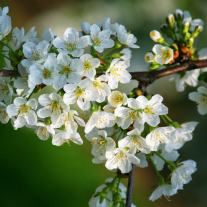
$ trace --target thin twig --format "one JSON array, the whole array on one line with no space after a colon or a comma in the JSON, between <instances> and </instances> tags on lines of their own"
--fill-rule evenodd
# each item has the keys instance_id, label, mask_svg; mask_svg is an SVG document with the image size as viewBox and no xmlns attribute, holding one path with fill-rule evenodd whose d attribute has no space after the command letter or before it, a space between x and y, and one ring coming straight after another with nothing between
<instances>
[{"instance_id":1,"label":"thin twig","mask_svg":"<svg viewBox=\"0 0 207 207\"><path fill-rule=\"evenodd\" d=\"M10 70L0 70L0 77L21 77L21 76L18 71Z\"/></svg>"},{"instance_id":2,"label":"thin twig","mask_svg":"<svg viewBox=\"0 0 207 207\"><path fill-rule=\"evenodd\" d=\"M132 169L129 174L128 183L127 194L126 203L126 207L131 207L132 199L132 193L133 189L134 179L135 166L136 165L132 164Z\"/></svg>"}]
</instances>

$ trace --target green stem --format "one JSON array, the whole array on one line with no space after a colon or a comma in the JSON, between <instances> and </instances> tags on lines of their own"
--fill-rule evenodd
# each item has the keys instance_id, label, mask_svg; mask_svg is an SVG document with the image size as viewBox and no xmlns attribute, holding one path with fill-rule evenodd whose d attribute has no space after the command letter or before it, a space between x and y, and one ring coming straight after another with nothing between
<instances>
[{"instance_id":1,"label":"green stem","mask_svg":"<svg viewBox=\"0 0 207 207\"><path fill-rule=\"evenodd\" d=\"M151 133L150 132L145 123L144 125L144 129L147 134Z\"/></svg>"},{"instance_id":2,"label":"green stem","mask_svg":"<svg viewBox=\"0 0 207 207\"><path fill-rule=\"evenodd\" d=\"M113 134L110 136L108 136L113 138L121 129L118 130Z\"/></svg>"},{"instance_id":3,"label":"green stem","mask_svg":"<svg viewBox=\"0 0 207 207\"><path fill-rule=\"evenodd\" d=\"M118 145L118 142L121 136L124 131L121 131L121 132L118 137L116 141L116 145Z\"/></svg>"},{"instance_id":4,"label":"green stem","mask_svg":"<svg viewBox=\"0 0 207 207\"><path fill-rule=\"evenodd\" d=\"M13 60L11 59L5 55L1 53L0 54L1 55L11 61Z\"/></svg>"},{"instance_id":5,"label":"green stem","mask_svg":"<svg viewBox=\"0 0 207 207\"><path fill-rule=\"evenodd\" d=\"M160 116L165 123L165 124L169 126L169 124L166 120L163 115L160 115Z\"/></svg>"},{"instance_id":6,"label":"green stem","mask_svg":"<svg viewBox=\"0 0 207 207\"><path fill-rule=\"evenodd\" d=\"M117 186L117 193L119 193L119 186L122 178L119 178Z\"/></svg>"},{"instance_id":7,"label":"green stem","mask_svg":"<svg viewBox=\"0 0 207 207\"><path fill-rule=\"evenodd\" d=\"M21 59L17 53L15 53L15 52L12 47L11 47L7 41L1 43L8 47L15 56L19 62L20 60L21 62Z\"/></svg>"},{"instance_id":8,"label":"green stem","mask_svg":"<svg viewBox=\"0 0 207 207\"><path fill-rule=\"evenodd\" d=\"M157 176L161 176L153 160L151 156L150 155L150 159L155 169Z\"/></svg>"},{"instance_id":9,"label":"green stem","mask_svg":"<svg viewBox=\"0 0 207 207\"><path fill-rule=\"evenodd\" d=\"M165 118L167 118L167 120L171 123L174 121L171 119L166 115L165 116L164 114Z\"/></svg>"},{"instance_id":10,"label":"green stem","mask_svg":"<svg viewBox=\"0 0 207 207\"><path fill-rule=\"evenodd\" d=\"M168 161L157 152L155 151L153 151L154 153L162 159L168 164L170 165L172 164Z\"/></svg>"},{"instance_id":11,"label":"green stem","mask_svg":"<svg viewBox=\"0 0 207 207\"><path fill-rule=\"evenodd\" d=\"M116 48L113 47L110 49L102 56L101 57L100 59L102 59L109 53L114 49Z\"/></svg>"},{"instance_id":12,"label":"green stem","mask_svg":"<svg viewBox=\"0 0 207 207\"><path fill-rule=\"evenodd\" d=\"M33 93L31 93L27 99L27 101L30 99Z\"/></svg>"},{"instance_id":13,"label":"green stem","mask_svg":"<svg viewBox=\"0 0 207 207\"><path fill-rule=\"evenodd\" d=\"M163 43L169 47L171 46L166 42L164 41Z\"/></svg>"},{"instance_id":14,"label":"green stem","mask_svg":"<svg viewBox=\"0 0 207 207\"><path fill-rule=\"evenodd\" d=\"M103 59L110 58L112 56L105 56L104 58L100 58Z\"/></svg>"}]
</instances>

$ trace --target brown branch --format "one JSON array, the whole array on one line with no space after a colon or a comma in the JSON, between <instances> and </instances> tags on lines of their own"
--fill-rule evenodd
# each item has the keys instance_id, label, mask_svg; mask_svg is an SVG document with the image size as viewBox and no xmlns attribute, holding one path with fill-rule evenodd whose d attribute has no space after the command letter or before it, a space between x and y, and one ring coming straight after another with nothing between
<instances>
[{"instance_id":1,"label":"brown branch","mask_svg":"<svg viewBox=\"0 0 207 207\"><path fill-rule=\"evenodd\" d=\"M187 71L196 69L201 68L207 67L207 60L195 60L197 61L192 61L188 63L184 63L180 65L172 67L167 68L165 69L152 71L146 72L130 72L131 76L132 74L132 79L138 80L139 81L144 82L148 85L155 81L155 80L165 76L167 76L175 73Z\"/></svg>"},{"instance_id":2,"label":"brown branch","mask_svg":"<svg viewBox=\"0 0 207 207\"><path fill-rule=\"evenodd\" d=\"M18 71L10 70L0 70L0 77L21 77L21 76Z\"/></svg>"}]
</instances>

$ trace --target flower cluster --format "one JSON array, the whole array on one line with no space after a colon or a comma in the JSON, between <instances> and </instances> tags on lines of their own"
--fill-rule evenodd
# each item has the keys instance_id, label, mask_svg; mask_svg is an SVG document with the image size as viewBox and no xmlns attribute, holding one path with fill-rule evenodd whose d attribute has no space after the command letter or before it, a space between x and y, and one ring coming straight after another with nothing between
<instances>
[{"instance_id":1,"label":"flower cluster","mask_svg":"<svg viewBox=\"0 0 207 207\"><path fill-rule=\"evenodd\" d=\"M145 58L146 62L150 62L149 70L157 70L160 66L165 65L176 65L181 63L187 60L193 60L198 58L200 59L205 55L206 57L206 50L199 51L199 52L195 49L193 44L196 37L202 32L204 24L202 20L198 19L193 20L189 12L180 10L181 9L176 9L174 14L169 14L166 19L167 24L163 24L161 27L161 31L168 37L172 39L173 42L170 44L167 43L160 32L156 30L151 31L150 34L151 39L159 44L154 45L151 52L146 53ZM200 70L198 69L189 71L183 72L171 75L170 80L175 80L176 88L178 92L184 91L186 85L193 86L197 86L198 82L198 78L200 74ZM197 58L197 56L201 51L201 54Z\"/></svg>"},{"instance_id":2,"label":"flower cluster","mask_svg":"<svg viewBox=\"0 0 207 207\"><path fill-rule=\"evenodd\" d=\"M11 18L7 15L8 7L1 9L0 40L4 46L2 55L5 59L5 69L19 71L20 77L6 78L0 77L0 122L7 123L10 119L15 130L24 126L34 129L38 137L42 140L52 139L52 145L61 146L66 142L70 145L71 141L79 145L84 143L78 131L79 126L84 127L85 136L92 144L93 163L103 163L107 169L117 173L114 179L106 180L105 184L98 188L89 203L90 207L101 206L125 206L126 189L120 182L123 177L132 170L132 165L143 168L148 166L148 160L152 162L156 170L159 186L149 198L154 201L162 195L169 196L174 194L191 180L191 174L196 171L196 163L190 160L182 162L177 161L179 155L178 150L183 146L185 142L190 141L197 122L190 122L182 124L172 121L167 115L169 110L163 103L163 97L158 94L145 96L141 94L126 94L117 90L119 83L125 84L130 82L132 76L127 70L130 66L131 52L130 48L138 48L134 35L127 31L123 25L116 23L112 24L109 17L100 22L93 24L86 22L81 22L81 32L72 27L67 28L62 37L57 37L51 29L45 29L42 38L37 38L34 26L26 35L24 29L13 28L12 37L9 41L6 37L11 30ZM147 53L145 57L146 61L151 63L150 69L156 69L161 65L172 64L176 62L176 58L180 58L179 51L183 48L180 44L172 46L168 45L158 31L154 30L150 34L153 40L160 43L154 46L151 52ZM168 15L168 27L174 31L173 36L177 41L177 35L181 30L180 22L187 24L182 11L176 11L174 15ZM190 36L186 41L188 42L197 35L198 21L188 21L196 27L186 29L183 35L191 31ZM30 97L47 86L52 86L56 92L48 94L41 94L37 100ZM163 169L165 162L171 171L171 180L165 182L159 171ZM189 97L195 101L194 95L198 96L199 110L207 102L203 96L207 94L203 88L198 91L204 91L202 95L193 94ZM184 57L190 57L189 53L183 53ZM190 42L186 47L192 48ZM87 46L90 52L85 53ZM80 108L75 110L75 104ZM173 22L174 17L178 23ZM160 45L164 42L167 46Z\"/></svg>"}]
</instances>

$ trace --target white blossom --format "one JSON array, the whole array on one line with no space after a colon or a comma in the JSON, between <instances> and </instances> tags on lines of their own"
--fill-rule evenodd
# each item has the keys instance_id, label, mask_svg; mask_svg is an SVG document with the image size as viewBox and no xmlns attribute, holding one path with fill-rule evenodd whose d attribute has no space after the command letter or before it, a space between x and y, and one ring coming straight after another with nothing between
<instances>
[{"instance_id":1,"label":"white blossom","mask_svg":"<svg viewBox=\"0 0 207 207\"><path fill-rule=\"evenodd\" d=\"M10 16L6 15L2 15L1 17L0 15L0 41L6 36L10 33L11 29L12 29L11 20Z\"/></svg>"},{"instance_id":2,"label":"white blossom","mask_svg":"<svg viewBox=\"0 0 207 207\"><path fill-rule=\"evenodd\" d=\"M120 61L120 59L113 59L110 65L110 66L106 72L106 76L108 77L108 83L111 89L114 89L118 87L118 82L125 83L129 83L131 79L131 77L130 73L125 69L128 68L130 64L129 65L129 60L125 61Z\"/></svg>"},{"instance_id":3,"label":"white blossom","mask_svg":"<svg viewBox=\"0 0 207 207\"><path fill-rule=\"evenodd\" d=\"M170 48L169 47L158 44L156 44L152 49L152 50L155 54L156 55L154 60L159 64L167 64L171 61L173 60L174 56L173 50Z\"/></svg>"},{"instance_id":4,"label":"white blossom","mask_svg":"<svg viewBox=\"0 0 207 207\"><path fill-rule=\"evenodd\" d=\"M175 80L176 86L177 91L181 92L184 91L186 85L193 86L193 87L197 86L198 82L198 77L200 73L200 70L198 69L194 69L196 70L186 71L188 72L183 72L179 74L175 74L171 75L169 80L171 80L169 81Z\"/></svg>"},{"instance_id":5,"label":"white blossom","mask_svg":"<svg viewBox=\"0 0 207 207\"><path fill-rule=\"evenodd\" d=\"M141 108L143 109L143 113L142 111L141 116L143 120L143 122L147 122L149 125L154 127L158 125L160 122L159 114L160 115L164 115L168 113L168 109L165 105L161 103L163 101L163 97L161 95L157 94L156 93L149 101L145 96L141 96L143 95L137 97L136 100L141 106Z\"/></svg>"},{"instance_id":6,"label":"white blossom","mask_svg":"<svg viewBox=\"0 0 207 207\"><path fill-rule=\"evenodd\" d=\"M81 62L82 61L84 65L83 66L85 67L80 68L78 72L82 75L80 76L85 76L89 78L90 79L92 79L96 74L96 67L97 69L100 65L100 62L98 58L93 58L92 55L88 54L83 54L80 58Z\"/></svg>"},{"instance_id":7,"label":"white blossom","mask_svg":"<svg viewBox=\"0 0 207 207\"><path fill-rule=\"evenodd\" d=\"M17 115L17 119L15 119L14 124L15 128L20 128L27 124L30 125L36 125L37 121L37 115L36 115L34 110L36 110L38 105L38 101L37 103L36 99L30 99L28 102L25 98L19 97L18 97L14 99L14 104L10 104L7 108L7 112L10 118L15 116L16 117Z\"/></svg>"},{"instance_id":8,"label":"white blossom","mask_svg":"<svg viewBox=\"0 0 207 207\"><path fill-rule=\"evenodd\" d=\"M121 148L128 147L131 154L135 154L138 151L140 151L146 154L148 154L150 151L149 147L146 143L146 139L141 136L141 131L137 130L139 129L135 129L133 130L128 132L126 137L119 141L119 145Z\"/></svg>"},{"instance_id":9,"label":"white blossom","mask_svg":"<svg viewBox=\"0 0 207 207\"><path fill-rule=\"evenodd\" d=\"M100 31L100 27L98 25L94 24L90 27L90 36L87 36L89 43L89 45L92 45L96 51L98 51L100 54L106 48L112 48L114 46L114 42L111 38L110 40L111 31L107 29L107 30Z\"/></svg>"},{"instance_id":10,"label":"white blossom","mask_svg":"<svg viewBox=\"0 0 207 207\"><path fill-rule=\"evenodd\" d=\"M6 108L7 110L7 105L2 102L0 102L0 122L4 124L8 123L9 119L10 119L7 113Z\"/></svg>"},{"instance_id":11,"label":"white blossom","mask_svg":"<svg viewBox=\"0 0 207 207\"><path fill-rule=\"evenodd\" d=\"M174 127L168 126L166 127L161 127L157 128L149 133L146 138L146 142L149 147L150 145L150 150L153 151L157 151L158 148L160 144L167 143L165 144L171 143L173 138L172 137L170 133L172 133L175 129Z\"/></svg>"},{"instance_id":12,"label":"white blossom","mask_svg":"<svg viewBox=\"0 0 207 207\"><path fill-rule=\"evenodd\" d=\"M31 42L26 42L23 46L23 52L25 56L28 59L23 59L21 62L23 66L28 67L32 66L31 65L39 63L40 64L46 61L47 57L51 54L48 54L49 48L50 50L50 45L47 41L43 40L36 45L35 43Z\"/></svg>"},{"instance_id":13,"label":"white blossom","mask_svg":"<svg viewBox=\"0 0 207 207\"><path fill-rule=\"evenodd\" d=\"M63 98L64 101L66 105L72 104L76 102L77 101L78 106L84 111L89 109L91 105L90 101L94 101L97 100L98 96L95 89L93 88L93 84L91 80L87 78L83 80L82 80L77 84L68 84L64 86L64 91L66 92Z\"/></svg>"},{"instance_id":14,"label":"white blossom","mask_svg":"<svg viewBox=\"0 0 207 207\"><path fill-rule=\"evenodd\" d=\"M154 61L154 57L155 57L154 53L150 52L149 52L145 54L145 61L148 62L153 62Z\"/></svg>"},{"instance_id":15,"label":"white blossom","mask_svg":"<svg viewBox=\"0 0 207 207\"><path fill-rule=\"evenodd\" d=\"M121 50L120 52L121 56L120 59L123 60L130 60L132 55L131 54L131 50L129 48L125 48Z\"/></svg>"},{"instance_id":16,"label":"white blossom","mask_svg":"<svg viewBox=\"0 0 207 207\"><path fill-rule=\"evenodd\" d=\"M168 184L164 184L159 186L158 186L151 195L149 199L149 200L154 201L163 196L168 200L169 200L169 196L171 196L177 193L177 189L175 189L171 186L173 185Z\"/></svg>"},{"instance_id":17,"label":"white blossom","mask_svg":"<svg viewBox=\"0 0 207 207\"><path fill-rule=\"evenodd\" d=\"M73 84L71 83L76 83L80 82L81 78L81 75L78 73L79 67L83 67L80 65L83 64L79 59L74 59L70 58L67 54L61 53L57 56L57 65L56 69L58 73L55 79L54 80L53 85L55 89L59 89L63 87L64 85L68 83Z\"/></svg>"},{"instance_id":18,"label":"white blossom","mask_svg":"<svg viewBox=\"0 0 207 207\"><path fill-rule=\"evenodd\" d=\"M162 37L161 33L156 30L154 30L150 32L150 37L153 41L157 42L161 37L162 39Z\"/></svg>"},{"instance_id":19,"label":"white blossom","mask_svg":"<svg viewBox=\"0 0 207 207\"><path fill-rule=\"evenodd\" d=\"M55 55L56 54L51 54L44 63L45 64L39 64L31 65L29 68L30 73L29 78L29 79L33 84L38 85L43 83L43 84L47 85L51 85L54 81L54 80L57 76L58 73L56 69L57 65L57 61Z\"/></svg>"},{"instance_id":20,"label":"white blossom","mask_svg":"<svg viewBox=\"0 0 207 207\"><path fill-rule=\"evenodd\" d=\"M207 112L207 89L205 87L201 86L196 90L199 92L193 92L189 94L189 99L196 102L198 110L198 111L201 115L205 115Z\"/></svg>"},{"instance_id":21,"label":"white blossom","mask_svg":"<svg viewBox=\"0 0 207 207\"><path fill-rule=\"evenodd\" d=\"M134 155L129 152L130 151L123 148L121 148L119 143L118 142L119 148L115 148L114 150L108 151L106 152L106 156L107 160L105 165L107 169L111 170L116 169L120 169L122 173L126 173L130 172L132 168L132 164L136 164L135 165L140 163L140 160Z\"/></svg>"},{"instance_id":22,"label":"white blossom","mask_svg":"<svg viewBox=\"0 0 207 207\"><path fill-rule=\"evenodd\" d=\"M58 47L58 52L61 53L70 54L74 57L80 57L84 52L84 48L88 46L88 42L87 37L79 37L79 33L78 32L75 28L71 27L72 28L67 28L64 34L64 38L58 37L55 38L53 42L54 45L57 49Z\"/></svg>"},{"instance_id":23,"label":"white blossom","mask_svg":"<svg viewBox=\"0 0 207 207\"><path fill-rule=\"evenodd\" d=\"M105 112L103 111L97 111L99 112L94 112L91 116L87 123L85 127L85 133L88 133L95 127L99 128L97 129L102 129L106 127L109 127L114 124L113 123L116 118L116 116L114 114Z\"/></svg>"},{"instance_id":24,"label":"white blossom","mask_svg":"<svg viewBox=\"0 0 207 207\"><path fill-rule=\"evenodd\" d=\"M192 180L191 175L193 173L197 170L196 167L196 162L192 160L186 160L188 161L179 162L180 166L173 171L172 174L171 180L172 186L175 189L183 189L183 185L188 183Z\"/></svg>"},{"instance_id":25,"label":"white blossom","mask_svg":"<svg viewBox=\"0 0 207 207\"><path fill-rule=\"evenodd\" d=\"M12 100L13 90L12 86L10 84L11 80L10 82L10 78L6 77L2 78L0 80L0 101L1 101L5 100L4 101L7 105L11 103Z\"/></svg>"},{"instance_id":26,"label":"white blossom","mask_svg":"<svg viewBox=\"0 0 207 207\"><path fill-rule=\"evenodd\" d=\"M108 103L114 107L118 107L122 105L126 105L128 100L128 99L125 93L123 93L123 94L118 91L113 91L108 97Z\"/></svg>"},{"instance_id":27,"label":"white blossom","mask_svg":"<svg viewBox=\"0 0 207 207\"><path fill-rule=\"evenodd\" d=\"M55 93L50 93L52 94L44 94L40 96L39 96L38 100L41 105L43 106L45 106L37 111L37 115L41 118L51 117L52 124L56 124L58 122L60 114L61 114L63 109L67 108L67 107L63 101L61 96Z\"/></svg>"}]
</instances>

